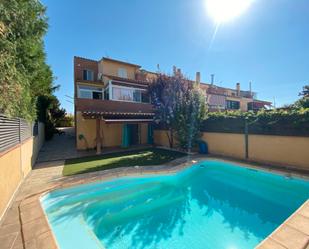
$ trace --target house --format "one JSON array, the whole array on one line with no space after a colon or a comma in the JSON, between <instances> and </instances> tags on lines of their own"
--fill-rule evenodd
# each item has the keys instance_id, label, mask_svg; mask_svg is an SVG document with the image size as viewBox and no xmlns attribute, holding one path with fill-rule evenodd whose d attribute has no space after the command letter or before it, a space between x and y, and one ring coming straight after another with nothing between
<instances>
[{"instance_id":1,"label":"house","mask_svg":"<svg viewBox=\"0 0 309 249\"><path fill-rule=\"evenodd\" d=\"M265 109L270 108L272 103L267 101L259 100L257 98L257 93L250 90L246 91L240 90L240 83L236 83L235 89L226 88L217 86L213 84L200 83L200 85L203 90L205 90L208 106L209 111L235 110L248 111L257 111L263 108Z\"/></svg>"},{"instance_id":2,"label":"house","mask_svg":"<svg viewBox=\"0 0 309 249\"><path fill-rule=\"evenodd\" d=\"M74 57L74 101L76 133L76 143L77 149L97 148L97 153L100 153L102 147L128 147L134 145L153 143L153 129L152 124L154 116L154 109L150 101L150 97L147 91L149 83L155 79L158 74L142 69L140 65L135 64L104 57L99 61L78 57ZM250 91L241 91L239 82L236 89L231 89L219 87L212 84L205 84L200 82L200 73L197 73L195 80L206 93L208 105L211 111L231 109L239 109L243 111L258 109L271 104L268 102L255 100L255 94ZM174 73L181 73L181 70L174 67Z\"/></svg>"},{"instance_id":3,"label":"house","mask_svg":"<svg viewBox=\"0 0 309 249\"><path fill-rule=\"evenodd\" d=\"M132 145L152 143L152 128L151 123L154 117L154 113L147 90L148 84L153 78L154 74L141 69L141 66L108 58L103 58L98 61L78 57L74 57L74 88L76 133L77 137L77 149L97 148L97 152L100 153L101 147L113 147L120 146L127 147Z\"/></svg>"}]
</instances>

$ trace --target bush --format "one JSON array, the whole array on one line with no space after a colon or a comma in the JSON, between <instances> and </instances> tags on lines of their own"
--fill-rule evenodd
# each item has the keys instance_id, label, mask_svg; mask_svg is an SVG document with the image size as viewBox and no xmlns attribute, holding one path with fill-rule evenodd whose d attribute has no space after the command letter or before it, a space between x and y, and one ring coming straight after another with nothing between
<instances>
[{"instance_id":1,"label":"bush","mask_svg":"<svg viewBox=\"0 0 309 249\"><path fill-rule=\"evenodd\" d=\"M57 127L73 127L74 125L74 116L70 114L68 114L62 118L58 120L57 119L56 126Z\"/></svg>"}]
</instances>

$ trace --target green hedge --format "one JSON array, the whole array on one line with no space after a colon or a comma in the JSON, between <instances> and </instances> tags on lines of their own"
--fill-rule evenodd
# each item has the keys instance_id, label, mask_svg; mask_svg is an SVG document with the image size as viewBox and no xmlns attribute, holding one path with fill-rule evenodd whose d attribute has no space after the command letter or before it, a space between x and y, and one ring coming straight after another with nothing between
<instances>
[{"instance_id":1,"label":"green hedge","mask_svg":"<svg viewBox=\"0 0 309 249\"><path fill-rule=\"evenodd\" d=\"M256 113L250 112L223 112L209 113L206 120L204 120L201 131L206 132L215 132L238 133L244 133L245 125L247 121L249 134L281 135L296 136L309 136L309 108L302 108L304 109L293 110L282 110L260 111Z\"/></svg>"}]
</instances>

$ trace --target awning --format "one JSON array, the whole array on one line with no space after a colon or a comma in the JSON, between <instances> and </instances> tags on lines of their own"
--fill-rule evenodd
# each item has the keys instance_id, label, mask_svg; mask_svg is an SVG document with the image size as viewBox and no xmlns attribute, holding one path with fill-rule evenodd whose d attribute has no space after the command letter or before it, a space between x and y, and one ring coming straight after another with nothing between
<instances>
[{"instance_id":1,"label":"awning","mask_svg":"<svg viewBox=\"0 0 309 249\"><path fill-rule=\"evenodd\" d=\"M207 95L208 99L208 104L211 106L215 106L219 108L225 108L225 103L226 97L222 95L210 94Z\"/></svg>"},{"instance_id":2,"label":"awning","mask_svg":"<svg viewBox=\"0 0 309 249\"><path fill-rule=\"evenodd\" d=\"M152 122L155 114L153 113L133 112L109 112L103 111L105 112L89 111L83 111L82 114L85 119L99 119L103 120L108 123L118 123L125 122L129 123L134 122Z\"/></svg>"}]
</instances>

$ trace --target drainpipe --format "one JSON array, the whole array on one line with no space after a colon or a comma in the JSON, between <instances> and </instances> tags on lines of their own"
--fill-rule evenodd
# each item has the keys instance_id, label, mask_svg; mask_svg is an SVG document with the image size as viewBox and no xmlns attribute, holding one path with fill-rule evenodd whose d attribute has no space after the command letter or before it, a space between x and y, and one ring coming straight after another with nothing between
<instances>
[{"instance_id":1,"label":"drainpipe","mask_svg":"<svg viewBox=\"0 0 309 249\"><path fill-rule=\"evenodd\" d=\"M200 72L196 72L196 80L195 80L197 85L200 85L200 83L201 79L200 81L201 77Z\"/></svg>"}]
</instances>

